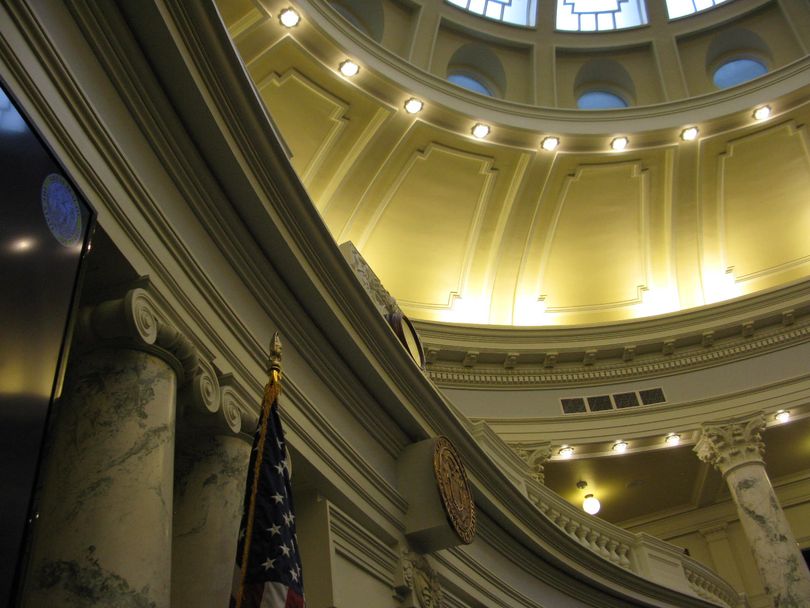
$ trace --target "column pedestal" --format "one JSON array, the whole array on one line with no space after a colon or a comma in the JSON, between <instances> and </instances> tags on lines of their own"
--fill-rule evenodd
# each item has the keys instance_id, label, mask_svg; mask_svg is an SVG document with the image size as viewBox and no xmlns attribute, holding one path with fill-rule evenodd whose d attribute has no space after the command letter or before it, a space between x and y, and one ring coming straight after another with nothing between
<instances>
[{"instance_id":1,"label":"column pedestal","mask_svg":"<svg viewBox=\"0 0 810 608\"><path fill-rule=\"evenodd\" d=\"M101 348L71 362L63 396L58 405L42 475L37 524L34 533L23 605L33 607L91 605L169 607L176 375L172 367L156 355L138 350Z\"/></svg>"}]
</instances>

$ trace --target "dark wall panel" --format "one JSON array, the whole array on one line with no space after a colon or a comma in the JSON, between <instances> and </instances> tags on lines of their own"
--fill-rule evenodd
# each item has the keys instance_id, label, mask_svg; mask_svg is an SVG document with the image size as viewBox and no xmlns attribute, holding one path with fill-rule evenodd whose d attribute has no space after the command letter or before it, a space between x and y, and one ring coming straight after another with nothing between
<instances>
[{"instance_id":1,"label":"dark wall panel","mask_svg":"<svg viewBox=\"0 0 810 608\"><path fill-rule=\"evenodd\" d=\"M24 533L46 421L59 373L61 357L84 250L92 217L90 208L82 200L59 165L28 124L0 83L0 497L0 606L8 602Z\"/></svg>"}]
</instances>

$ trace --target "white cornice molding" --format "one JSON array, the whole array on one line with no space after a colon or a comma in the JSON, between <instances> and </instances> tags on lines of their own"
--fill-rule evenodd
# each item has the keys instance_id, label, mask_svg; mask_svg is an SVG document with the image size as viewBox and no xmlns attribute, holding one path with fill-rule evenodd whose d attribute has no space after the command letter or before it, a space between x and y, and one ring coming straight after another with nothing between
<instances>
[{"instance_id":1,"label":"white cornice molding","mask_svg":"<svg viewBox=\"0 0 810 608\"><path fill-rule=\"evenodd\" d=\"M329 528L332 533L335 547L335 553L345 558L363 571L387 586L393 588L395 583L395 573L398 566L399 558L397 552L371 534L349 516L334 505L329 504Z\"/></svg>"},{"instance_id":2,"label":"white cornice molding","mask_svg":"<svg viewBox=\"0 0 810 608\"><path fill-rule=\"evenodd\" d=\"M428 360L428 374L439 385L445 387L518 388L595 385L630 379L658 377L718 366L734 361L762 355L807 342L810 338L810 281L803 280L784 287L699 309L658 317L603 325L538 328L511 328L491 326L453 325L422 321L415 322L415 326L425 346ZM473 364L459 363L470 350L479 355ZM554 366L548 366L546 354L556 354ZM634 356L629 360L625 355L628 345L632 345Z\"/></svg>"}]
</instances>

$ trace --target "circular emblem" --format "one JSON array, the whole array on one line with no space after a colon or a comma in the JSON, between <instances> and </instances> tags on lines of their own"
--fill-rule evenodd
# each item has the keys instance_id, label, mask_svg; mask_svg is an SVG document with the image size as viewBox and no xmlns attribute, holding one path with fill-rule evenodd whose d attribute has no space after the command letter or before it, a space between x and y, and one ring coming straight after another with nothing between
<instances>
[{"instance_id":1,"label":"circular emblem","mask_svg":"<svg viewBox=\"0 0 810 608\"><path fill-rule=\"evenodd\" d=\"M457 534L464 544L471 544L476 531L476 518L475 507L465 470L460 458L452 443L446 437L438 437L434 449L434 471L443 506L449 521Z\"/></svg>"},{"instance_id":2,"label":"circular emblem","mask_svg":"<svg viewBox=\"0 0 810 608\"><path fill-rule=\"evenodd\" d=\"M80 241L82 234L82 220L80 207L75 193L65 178L57 174L50 174L45 178L41 190L41 203L43 212L48 228L60 244L66 247L74 246Z\"/></svg>"}]
</instances>

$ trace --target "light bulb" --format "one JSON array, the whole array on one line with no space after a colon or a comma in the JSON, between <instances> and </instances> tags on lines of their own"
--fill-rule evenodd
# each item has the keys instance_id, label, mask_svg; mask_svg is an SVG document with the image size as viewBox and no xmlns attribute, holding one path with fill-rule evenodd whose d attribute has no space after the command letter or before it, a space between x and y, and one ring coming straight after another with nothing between
<instances>
[{"instance_id":1,"label":"light bulb","mask_svg":"<svg viewBox=\"0 0 810 608\"><path fill-rule=\"evenodd\" d=\"M775 417L776 421L780 423L785 423L789 421L790 415L789 411L785 410L780 410L776 412Z\"/></svg>"},{"instance_id":2,"label":"light bulb","mask_svg":"<svg viewBox=\"0 0 810 608\"><path fill-rule=\"evenodd\" d=\"M677 446L680 442L680 435L676 433L669 433L665 438L665 443L669 446Z\"/></svg>"},{"instance_id":3,"label":"light bulb","mask_svg":"<svg viewBox=\"0 0 810 608\"><path fill-rule=\"evenodd\" d=\"M482 123L476 123L472 129L472 133L474 137L481 139L485 138L490 132L490 127Z\"/></svg>"},{"instance_id":4,"label":"light bulb","mask_svg":"<svg viewBox=\"0 0 810 608\"><path fill-rule=\"evenodd\" d=\"M590 515L594 515L600 511L601 505L600 501L592 494L588 494L583 501L582 506L583 510Z\"/></svg>"},{"instance_id":5,"label":"light bulb","mask_svg":"<svg viewBox=\"0 0 810 608\"><path fill-rule=\"evenodd\" d=\"M353 77L360 71L360 67L356 63L352 61L347 59L339 65L339 69L342 74L347 77Z\"/></svg>"},{"instance_id":6,"label":"light bulb","mask_svg":"<svg viewBox=\"0 0 810 608\"><path fill-rule=\"evenodd\" d=\"M611 142L611 148L615 151L620 151L625 149L629 143L629 138L621 136L623 137L618 137L614 138Z\"/></svg>"},{"instance_id":7,"label":"light bulb","mask_svg":"<svg viewBox=\"0 0 810 608\"><path fill-rule=\"evenodd\" d=\"M288 28L295 27L300 22L301 18L299 14L293 9L288 7L282 10L279 15L279 20L281 24Z\"/></svg>"},{"instance_id":8,"label":"light bulb","mask_svg":"<svg viewBox=\"0 0 810 608\"><path fill-rule=\"evenodd\" d=\"M612 450L618 453L623 453L627 450L628 446L628 443L624 441L620 440L620 441L615 442L612 447Z\"/></svg>"},{"instance_id":9,"label":"light bulb","mask_svg":"<svg viewBox=\"0 0 810 608\"><path fill-rule=\"evenodd\" d=\"M421 100L414 98L410 98L405 102L404 107L407 113L414 114L419 112L424 108L424 104Z\"/></svg>"},{"instance_id":10,"label":"light bulb","mask_svg":"<svg viewBox=\"0 0 810 608\"><path fill-rule=\"evenodd\" d=\"M558 146L561 140L557 137L547 137L542 141L541 146L544 150L551 151L555 150Z\"/></svg>"},{"instance_id":11,"label":"light bulb","mask_svg":"<svg viewBox=\"0 0 810 608\"><path fill-rule=\"evenodd\" d=\"M19 252L24 252L29 250L33 248L35 243L33 239L27 238L22 238L12 242L11 247L12 251Z\"/></svg>"},{"instance_id":12,"label":"light bulb","mask_svg":"<svg viewBox=\"0 0 810 608\"><path fill-rule=\"evenodd\" d=\"M753 113L753 117L757 120L764 120L770 117L771 113L771 107L766 105L756 108Z\"/></svg>"},{"instance_id":13,"label":"light bulb","mask_svg":"<svg viewBox=\"0 0 810 608\"><path fill-rule=\"evenodd\" d=\"M685 141L692 141L696 139L699 133L699 129L696 127L690 127L685 129L681 133L681 139Z\"/></svg>"},{"instance_id":14,"label":"light bulb","mask_svg":"<svg viewBox=\"0 0 810 608\"><path fill-rule=\"evenodd\" d=\"M570 446L562 446L558 452L559 456L562 458L567 459L572 457L574 453L574 448Z\"/></svg>"}]
</instances>

